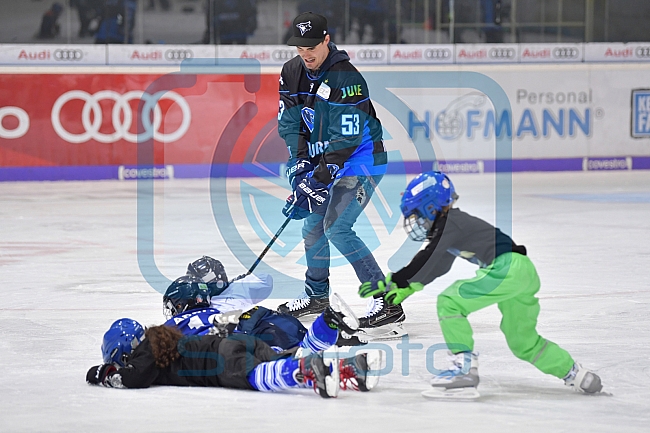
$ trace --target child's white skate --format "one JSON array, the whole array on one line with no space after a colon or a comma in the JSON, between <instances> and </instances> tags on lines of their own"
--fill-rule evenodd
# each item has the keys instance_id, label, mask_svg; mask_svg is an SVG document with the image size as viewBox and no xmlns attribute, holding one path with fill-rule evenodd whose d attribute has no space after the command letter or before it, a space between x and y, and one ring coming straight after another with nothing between
<instances>
[{"instance_id":1,"label":"child's white skate","mask_svg":"<svg viewBox=\"0 0 650 433\"><path fill-rule=\"evenodd\" d=\"M422 392L422 395L427 398L444 399L474 400L480 396L477 387L479 383L478 366L478 354L470 352L461 352L457 354L453 354L450 352L448 356L450 363L449 369L443 371L431 379L431 388Z\"/></svg>"},{"instance_id":2,"label":"child's white skate","mask_svg":"<svg viewBox=\"0 0 650 433\"><path fill-rule=\"evenodd\" d=\"M594 373L586 369L576 362L573 367L564 379L565 385L568 386L577 391L589 394L599 393L603 388L600 377Z\"/></svg>"}]
</instances>

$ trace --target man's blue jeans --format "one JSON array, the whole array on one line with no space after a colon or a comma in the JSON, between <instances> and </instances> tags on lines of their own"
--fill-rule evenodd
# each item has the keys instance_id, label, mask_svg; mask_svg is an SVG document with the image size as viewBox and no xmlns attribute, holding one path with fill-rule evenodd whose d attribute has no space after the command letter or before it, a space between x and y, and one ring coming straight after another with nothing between
<instances>
[{"instance_id":1,"label":"man's blue jeans","mask_svg":"<svg viewBox=\"0 0 650 433\"><path fill-rule=\"evenodd\" d=\"M353 229L353 225L368 203L383 175L376 176L348 176L338 179L330 189L328 201L319 207L318 211L305 219L302 233L305 243L307 267L305 292L312 298L324 298L329 296L330 241L352 265L360 282L384 280L384 275L371 252L366 245L357 235Z\"/></svg>"}]
</instances>

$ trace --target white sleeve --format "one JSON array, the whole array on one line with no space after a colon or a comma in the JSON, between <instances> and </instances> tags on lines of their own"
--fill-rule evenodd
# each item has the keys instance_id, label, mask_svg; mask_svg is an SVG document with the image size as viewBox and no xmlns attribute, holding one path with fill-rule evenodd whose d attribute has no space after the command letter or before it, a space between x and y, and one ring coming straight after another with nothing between
<instances>
[{"instance_id":1,"label":"white sleeve","mask_svg":"<svg viewBox=\"0 0 650 433\"><path fill-rule=\"evenodd\" d=\"M219 310L222 312L226 312L239 309L239 310L246 311L263 301L271 294L273 287L273 280L270 274L259 274L257 275L250 275L243 279L234 282L223 292L219 295L211 299L211 307Z\"/></svg>"}]
</instances>

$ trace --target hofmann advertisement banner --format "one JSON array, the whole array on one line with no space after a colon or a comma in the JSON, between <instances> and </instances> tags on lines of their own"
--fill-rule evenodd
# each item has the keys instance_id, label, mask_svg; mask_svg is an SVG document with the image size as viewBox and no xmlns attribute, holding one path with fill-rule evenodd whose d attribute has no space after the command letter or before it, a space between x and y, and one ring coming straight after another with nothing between
<instances>
[{"instance_id":1,"label":"hofmann advertisement banner","mask_svg":"<svg viewBox=\"0 0 650 433\"><path fill-rule=\"evenodd\" d=\"M277 131L278 99L278 72L253 75L187 74L0 74L0 156L0 180L79 178L131 178L150 174L157 178L279 174L289 154ZM428 158L438 161L444 170L469 173L495 171L496 141L504 136L512 141L512 170L534 170L631 169L650 168L650 64L576 64L572 65L510 65L482 67L477 65L462 83L451 86L432 86L441 81L437 74L458 75L454 72L433 67L415 72L403 67L380 72L364 71L370 94L383 126L386 147L390 152L389 163L397 163L408 172L409 162L421 160L421 142L430 149ZM510 106L496 105L489 95L473 84L476 78L489 83L505 95ZM153 169L138 171L138 149L152 145ZM255 171L243 166L254 161Z\"/></svg>"}]
</instances>

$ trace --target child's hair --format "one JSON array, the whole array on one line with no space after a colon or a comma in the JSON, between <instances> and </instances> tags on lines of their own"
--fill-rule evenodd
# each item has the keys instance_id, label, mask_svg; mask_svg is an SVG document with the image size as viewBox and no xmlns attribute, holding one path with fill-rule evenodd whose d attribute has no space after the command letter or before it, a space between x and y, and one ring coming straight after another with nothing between
<instances>
[{"instance_id":1,"label":"child's hair","mask_svg":"<svg viewBox=\"0 0 650 433\"><path fill-rule=\"evenodd\" d=\"M150 343L157 368L165 368L181 356L177 348L179 340L185 336L178 330L179 329L163 325L151 327L146 329L145 333L146 339L150 341Z\"/></svg>"}]
</instances>

